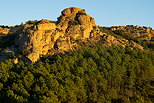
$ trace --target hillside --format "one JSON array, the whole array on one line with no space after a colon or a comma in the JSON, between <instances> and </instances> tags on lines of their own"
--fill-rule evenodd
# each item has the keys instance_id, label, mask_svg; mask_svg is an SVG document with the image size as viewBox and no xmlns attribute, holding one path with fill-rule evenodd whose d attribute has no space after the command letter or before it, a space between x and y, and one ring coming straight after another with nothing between
<instances>
[{"instance_id":1,"label":"hillside","mask_svg":"<svg viewBox=\"0 0 154 103\"><path fill-rule=\"evenodd\" d=\"M10 58L12 56L15 60L19 59L27 62L34 63L39 60L42 56L59 54L60 53L65 54L65 52L77 50L81 47L83 47L80 45L86 42L87 42L91 44L95 44L99 42L104 42L104 45L107 46L116 45L120 45L124 47L128 46L133 48L136 47L144 50L144 46L140 44L143 41L147 41L149 42L148 46L154 47L151 45L154 34L154 31L150 28L146 27L130 26L108 27L104 28L98 27L95 23L95 22L94 18L93 18L87 14L85 10L73 7L72 8L68 8L62 11L61 15L62 16L58 17L58 21L41 20L39 21L28 21L26 24L13 26L13 27L4 26L0 26L0 48L1 50L0 61L3 61ZM107 30L110 33L106 33Z\"/></svg>"},{"instance_id":2,"label":"hillside","mask_svg":"<svg viewBox=\"0 0 154 103\"><path fill-rule=\"evenodd\" d=\"M43 20L45 19L32 21L30 20L24 24L8 27L10 26L0 26L0 102L3 103L153 103L154 101L154 30L149 27L134 26L132 25L123 26L101 27L96 25L94 18L88 15L84 9L73 7L67 8L62 11L60 16L57 21Z\"/></svg>"}]
</instances>

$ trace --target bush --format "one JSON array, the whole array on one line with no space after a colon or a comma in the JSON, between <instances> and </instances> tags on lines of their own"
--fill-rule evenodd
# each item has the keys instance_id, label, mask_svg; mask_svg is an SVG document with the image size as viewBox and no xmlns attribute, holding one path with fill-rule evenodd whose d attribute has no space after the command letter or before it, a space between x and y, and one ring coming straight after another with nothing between
<instances>
[{"instance_id":1,"label":"bush","mask_svg":"<svg viewBox=\"0 0 154 103\"><path fill-rule=\"evenodd\" d=\"M38 20L30 20L25 23L26 24L35 24L39 22Z\"/></svg>"}]
</instances>

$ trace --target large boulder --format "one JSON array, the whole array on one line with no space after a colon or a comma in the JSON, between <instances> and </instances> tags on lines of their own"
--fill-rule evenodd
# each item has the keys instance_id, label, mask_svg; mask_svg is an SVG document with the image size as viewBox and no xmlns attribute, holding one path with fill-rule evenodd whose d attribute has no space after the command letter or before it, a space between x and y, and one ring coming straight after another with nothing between
<instances>
[{"instance_id":1,"label":"large boulder","mask_svg":"<svg viewBox=\"0 0 154 103\"><path fill-rule=\"evenodd\" d=\"M75 7L70 7L72 8L68 8L63 10L61 15L58 19L57 23L57 27L58 27L66 33L75 39L85 39L89 38L91 33L94 28L95 27L96 27L95 21L92 17L87 14L86 13L84 9L80 9Z\"/></svg>"},{"instance_id":2,"label":"large boulder","mask_svg":"<svg viewBox=\"0 0 154 103\"><path fill-rule=\"evenodd\" d=\"M77 8L75 7L70 7L72 8L67 8L62 11L62 15L65 16L69 17L70 16L76 16L77 13L81 12L86 13L84 9Z\"/></svg>"}]
</instances>

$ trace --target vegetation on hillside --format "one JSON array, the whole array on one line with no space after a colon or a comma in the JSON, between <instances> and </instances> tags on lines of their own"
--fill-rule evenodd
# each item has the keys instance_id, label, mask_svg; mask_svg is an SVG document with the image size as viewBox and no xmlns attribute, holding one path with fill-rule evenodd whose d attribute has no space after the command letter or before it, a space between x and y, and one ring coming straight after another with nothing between
<instances>
[{"instance_id":1,"label":"vegetation on hillside","mask_svg":"<svg viewBox=\"0 0 154 103\"><path fill-rule=\"evenodd\" d=\"M51 56L42 57L40 61L39 61L34 64L30 64L23 62L21 57L26 57L30 51L24 48L20 53L17 49L15 53L12 53L11 58L15 59L19 57L19 62L15 64L9 59L3 62L0 62L0 103L154 103L154 41L154 37L151 28L142 27L134 26L120 26L118 27L98 27L102 32L113 36L117 39L124 38L129 41L133 41L143 46L145 48L142 50L134 47L134 48L127 46L124 48L120 46L107 46L103 45L108 41L101 38L101 40L97 43L90 41L86 41L74 40L74 38L70 39L82 47L77 49L77 51L71 51L65 54L58 54ZM7 48L16 46L15 43L15 39L20 32L16 32L9 34L0 36L0 51L3 51ZM31 20L22 25L29 24L36 24L40 22L36 20L33 21ZM71 25L77 25L80 23L77 21L69 21L68 24ZM2 26L2 28L7 28L9 27ZM55 21L51 21L49 22L56 23ZM56 29L56 31L60 31L60 29ZM137 35L139 37L134 37ZM85 15L84 13L81 15Z\"/></svg>"},{"instance_id":2,"label":"vegetation on hillside","mask_svg":"<svg viewBox=\"0 0 154 103\"><path fill-rule=\"evenodd\" d=\"M35 24L41 22L37 20L30 20L24 23L27 24ZM56 21L49 21L52 23L56 23Z\"/></svg>"},{"instance_id":3,"label":"vegetation on hillside","mask_svg":"<svg viewBox=\"0 0 154 103\"><path fill-rule=\"evenodd\" d=\"M130 103L150 103L154 102L154 52L146 50L142 51L138 49L134 49L118 47L113 47L103 48L102 44L97 44L97 45L85 48L81 50L70 52L65 55L58 55L54 57L42 58L42 60L34 64L27 64L21 61L17 64L13 64L12 62L8 60L0 63L0 99L1 103Z\"/></svg>"},{"instance_id":4,"label":"vegetation on hillside","mask_svg":"<svg viewBox=\"0 0 154 103\"><path fill-rule=\"evenodd\" d=\"M154 31L153 32L152 28L148 27L142 27L130 25L126 25L128 26L121 26L105 27L99 27L102 32L109 34L116 37L125 38L126 40L133 41L139 44L145 48L146 49L154 50ZM153 33L151 33L152 31Z\"/></svg>"}]
</instances>

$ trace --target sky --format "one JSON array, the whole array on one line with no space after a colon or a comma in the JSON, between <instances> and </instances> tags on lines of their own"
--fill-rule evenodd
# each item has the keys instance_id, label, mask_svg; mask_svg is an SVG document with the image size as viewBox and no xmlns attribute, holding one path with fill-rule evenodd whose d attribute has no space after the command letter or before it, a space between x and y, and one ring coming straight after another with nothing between
<instances>
[{"instance_id":1,"label":"sky","mask_svg":"<svg viewBox=\"0 0 154 103\"><path fill-rule=\"evenodd\" d=\"M60 15L62 10L66 8L72 7L76 7L80 8L85 9L87 13L95 19L97 25L102 26L108 27L109 26L118 26L131 25L135 25L151 27L154 29L154 0L0 0L0 25L5 25L12 26L24 23L29 20L37 20L46 19L56 21L57 19Z\"/></svg>"}]
</instances>

